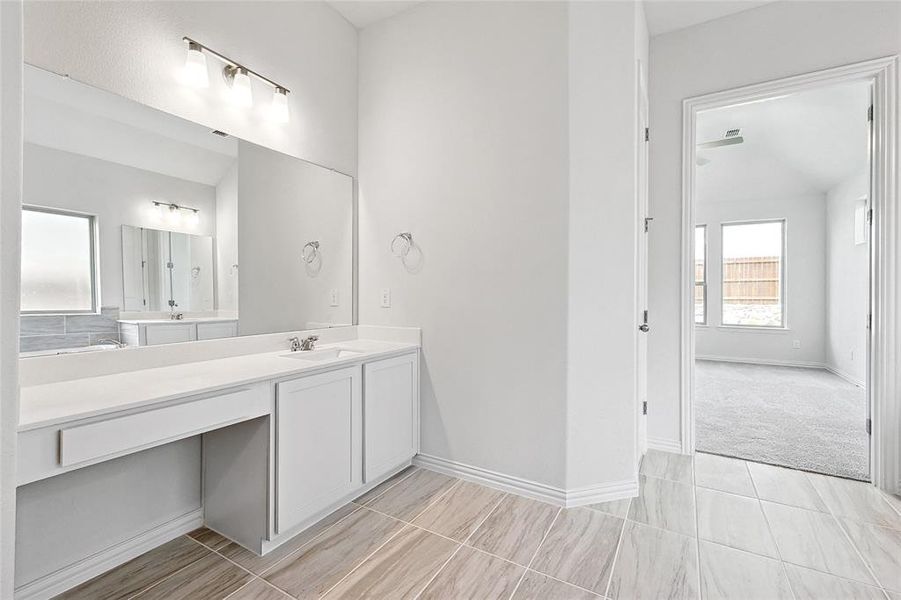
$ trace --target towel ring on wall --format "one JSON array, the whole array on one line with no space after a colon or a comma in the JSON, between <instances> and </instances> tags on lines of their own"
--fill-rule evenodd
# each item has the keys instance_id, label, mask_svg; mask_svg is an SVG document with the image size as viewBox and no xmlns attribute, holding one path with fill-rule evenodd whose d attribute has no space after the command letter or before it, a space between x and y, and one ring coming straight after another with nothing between
<instances>
[{"instance_id":1,"label":"towel ring on wall","mask_svg":"<svg viewBox=\"0 0 901 600\"><path fill-rule=\"evenodd\" d=\"M311 241L304 245L301 254L302 260L307 264L311 264L320 256L320 245L319 241Z\"/></svg>"},{"instance_id":2,"label":"towel ring on wall","mask_svg":"<svg viewBox=\"0 0 901 600\"><path fill-rule=\"evenodd\" d=\"M413 240L412 233L408 232L404 232L396 235L391 242L390 249L392 253L395 256L399 258L405 258L413 246Z\"/></svg>"}]
</instances>

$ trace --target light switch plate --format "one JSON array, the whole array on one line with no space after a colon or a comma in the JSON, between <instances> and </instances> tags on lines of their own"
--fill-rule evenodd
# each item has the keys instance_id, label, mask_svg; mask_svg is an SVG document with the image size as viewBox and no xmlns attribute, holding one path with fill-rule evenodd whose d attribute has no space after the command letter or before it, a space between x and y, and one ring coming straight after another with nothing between
<instances>
[{"instance_id":1,"label":"light switch plate","mask_svg":"<svg viewBox=\"0 0 901 600\"><path fill-rule=\"evenodd\" d=\"M793 340L792 348L795 349L800 349L801 347L801 341L799 340Z\"/></svg>"},{"instance_id":2,"label":"light switch plate","mask_svg":"<svg viewBox=\"0 0 901 600\"><path fill-rule=\"evenodd\" d=\"M339 293L338 289L330 289L330 306L335 307L339 306Z\"/></svg>"},{"instance_id":3,"label":"light switch plate","mask_svg":"<svg viewBox=\"0 0 901 600\"><path fill-rule=\"evenodd\" d=\"M380 304L382 308L391 308L391 291L387 288L381 289Z\"/></svg>"}]
</instances>

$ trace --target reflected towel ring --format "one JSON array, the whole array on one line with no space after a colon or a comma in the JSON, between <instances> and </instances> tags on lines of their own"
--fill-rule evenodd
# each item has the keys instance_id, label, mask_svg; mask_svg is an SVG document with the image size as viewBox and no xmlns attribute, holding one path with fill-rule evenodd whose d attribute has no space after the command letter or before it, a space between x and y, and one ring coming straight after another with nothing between
<instances>
[{"instance_id":1,"label":"reflected towel ring","mask_svg":"<svg viewBox=\"0 0 901 600\"><path fill-rule=\"evenodd\" d=\"M304 245L301 254L301 258L305 263L310 264L314 262L319 257L320 253L319 249L320 245L319 241L311 241Z\"/></svg>"},{"instance_id":2,"label":"reflected towel ring","mask_svg":"<svg viewBox=\"0 0 901 600\"><path fill-rule=\"evenodd\" d=\"M404 232L396 235L392 241L390 247L392 254L399 258L405 257L410 251L413 246L413 240L412 233L408 232Z\"/></svg>"}]
</instances>

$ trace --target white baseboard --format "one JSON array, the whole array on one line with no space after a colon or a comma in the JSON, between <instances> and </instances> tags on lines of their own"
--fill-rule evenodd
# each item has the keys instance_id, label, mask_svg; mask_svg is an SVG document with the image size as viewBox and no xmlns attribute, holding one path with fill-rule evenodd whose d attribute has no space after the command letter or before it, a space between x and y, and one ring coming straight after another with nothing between
<instances>
[{"instance_id":1,"label":"white baseboard","mask_svg":"<svg viewBox=\"0 0 901 600\"><path fill-rule=\"evenodd\" d=\"M576 489L565 489L540 483L474 466L429 455L419 454L413 460L414 465L507 492L564 507L580 506L633 497L638 495L638 480L616 482Z\"/></svg>"},{"instance_id":2,"label":"white baseboard","mask_svg":"<svg viewBox=\"0 0 901 600\"><path fill-rule=\"evenodd\" d=\"M660 451L675 453L682 453L682 446L680 441L649 437L648 440L648 448Z\"/></svg>"},{"instance_id":3,"label":"white baseboard","mask_svg":"<svg viewBox=\"0 0 901 600\"><path fill-rule=\"evenodd\" d=\"M722 362L741 363L770 366L781 366L826 369L826 365L822 362L810 361L797 361L779 360L755 358L745 358L705 355L696 354L694 359L699 360Z\"/></svg>"},{"instance_id":4,"label":"white baseboard","mask_svg":"<svg viewBox=\"0 0 901 600\"><path fill-rule=\"evenodd\" d=\"M200 527L203 523L203 508L198 509L169 521L128 540L122 542L15 589L15 600L45 600L53 597L130 560L158 546Z\"/></svg>"},{"instance_id":5,"label":"white baseboard","mask_svg":"<svg viewBox=\"0 0 901 600\"><path fill-rule=\"evenodd\" d=\"M850 383L856 386L863 388L865 387L865 382L856 378L849 374L835 367L827 364L824 368L828 371Z\"/></svg>"}]
</instances>

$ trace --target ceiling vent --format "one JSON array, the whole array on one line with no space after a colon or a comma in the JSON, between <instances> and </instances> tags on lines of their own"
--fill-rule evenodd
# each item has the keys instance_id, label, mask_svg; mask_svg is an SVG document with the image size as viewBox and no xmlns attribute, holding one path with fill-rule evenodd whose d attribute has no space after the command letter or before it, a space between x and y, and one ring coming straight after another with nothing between
<instances>
[{"instance_id":1,"label":"ceiling vent","mask_svg":"<svg viewBox=\"0 0 901 600\"><path fill-rule=\"evenodd\" d=\"M228 137L229 134L220 130L214 130L210 133L214 133L212 134L222 137Z\"/></svg>"},{"instance_id":2,"label":"ceiling vent","mask_svg":"<svg viewBox=\"0 0 901 600\"><path fill-rule=\"evenodd\" d=\"M696 147L706 149L740 144L744 141L740 128L734 128L726 131L721 139L700 143Z\"/></svg>"}]
</instances>

